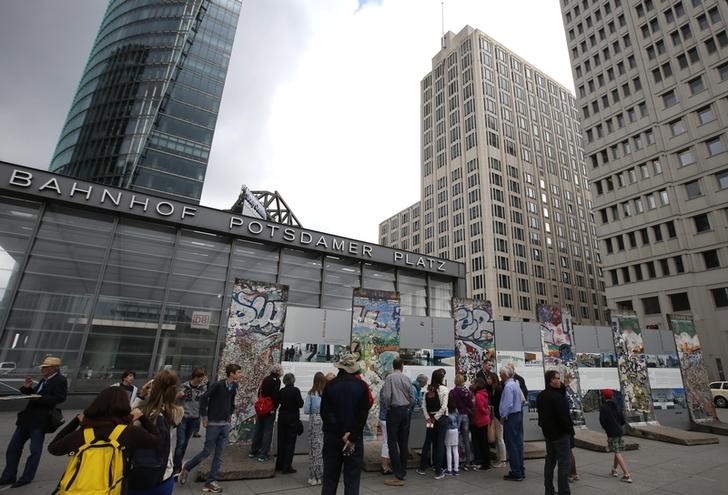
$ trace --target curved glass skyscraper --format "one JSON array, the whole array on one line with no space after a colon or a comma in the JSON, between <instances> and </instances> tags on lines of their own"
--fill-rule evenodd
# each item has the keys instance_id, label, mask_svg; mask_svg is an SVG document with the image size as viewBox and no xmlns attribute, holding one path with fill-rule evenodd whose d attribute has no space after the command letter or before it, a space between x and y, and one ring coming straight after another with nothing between
<instances>
[{"instance_id":1,"label":"curved glass skyscraper","mask_svg":"<svg viewBox=\"0 0 728 495\"><path fill-rule=\"evenodd\" d=\"M110 0L50 165L51 171L119 187L128 188L187 202L199 202L242 0Z\"/></svg>"}]
</instances>

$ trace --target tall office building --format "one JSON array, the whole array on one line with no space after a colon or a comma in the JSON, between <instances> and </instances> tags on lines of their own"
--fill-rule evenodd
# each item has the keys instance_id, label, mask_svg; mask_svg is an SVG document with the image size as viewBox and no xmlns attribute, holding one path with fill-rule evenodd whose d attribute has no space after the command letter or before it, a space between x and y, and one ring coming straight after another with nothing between
<instances>
[{"instance_id":1,"label":"tall office building","mask_svg":"<svg viewBox=\"0 0 728 495\"><path fill-rule=\"evenodd\" d=\"M594 222L581 141L581 133L575 99L570 91L480 31L467 26L456 35L449 31L443 38L443 47L432 60L432 70L421 82L421 200L380 224L379 240L381 244L467 263L467 295L473 298L491 299L497 319L532 320L539 303L559 303L570 311L576 323L605 323L606 308Z\"/></svg>"},{"instance_id":2,"label":"tall office building","mask_svg":"<svg viewBox=\"0 0 728 495\"><path fill-rule=\"evenodd\" d=\"M242 0L110 0L50 165L50 171L192 203L199 202Z\"/></svg>"},{"instance_id":3,"label":"tall office building","mask_svg":"<svg viewBox=\"0 0 728 495\"><path fill-rule=\"evenodd\" d=\"M666 328L665 313L686 311L694 314L710 375L722 378L724 362L728 355L728 135L728 36L726 30L728 6L724 0L612 0L592 1L560 0L584 133L585 149L604 264L607 298L611 306L636 310L644 326Z\"/></svg>"}]
</instances>

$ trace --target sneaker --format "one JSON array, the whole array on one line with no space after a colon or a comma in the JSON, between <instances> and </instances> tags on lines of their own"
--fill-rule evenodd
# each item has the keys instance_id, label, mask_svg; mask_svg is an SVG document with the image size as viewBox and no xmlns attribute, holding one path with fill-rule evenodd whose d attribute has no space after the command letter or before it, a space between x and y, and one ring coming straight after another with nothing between
<instances>
[{"instance_id":1,"label":"sneaker","mask_svg":"<svg viewBox=\"0 0 728 495\"><path fill-rule=\"evenodd\" d=\"M435 480L439 480L444 479L446 475L446 471L443 471L435 475L434 478Z\"/></svg>"},{"instance_id":2,"label":"sneaker","mask_svg":"<svg viewBox=\"0 0 728 495\"><path fill-rule=\"evenodd\" d=\"M581 479L580 478L578 474L574 475L569 475L568 478L569 482L573 482L572 483L577 481Z\"/></svg>"},{"instance_id":3,"label":"sneaker","mask_svg":"<svg viewBox=\"0 0 728 495\"><path fill-rule=\"evenodd\" d=\"M513 475L514 474L510 473L508 474L503 476L503 479L509 481L523 481L525 477Z\"/></svg>"},{"instance_id":4,"label":"sneaker","mask_svg":"<svg viewBox=\"0 0 728 495\"><path fill-rule=\"evenodd\" d=\"M451 475L453 476L457 476L459 475L459 471L455 470L456 471L451 471Z\"/></svg>"},{"instance_id":5,"label":"sneaker","mask_svg":"<svg viewBox=\"0 0 728 495\"><path fill-rule=\"evenodd\" d=\"M258 456L258 455L251 452L251 453L248 454L248 458L257 458Z\"/></svg>"},{"instance_id":6,"label":"sneaker","mask_svg":"<svg viewBox=\"0 0 728 495\"><path fill-rule=\"evenodd\" d=\"M631 477L632 476L628 474L623 476L622 475L621 481L627 483L632 483L633 481Z\"/></svg>"},{"instance_id":7,"label":"sneaker","mask_svg":"<svg viewBox=\"0 0 728 495\"><path fill-rule=\"evenodd\" d=\"M384 482L385 485L392 486L404 486L406 482L395 477L394 478L386 479Z\"/></svg>"},{"instance_id":8,"label":"sneaker","mask_svg":"<svg viewBox=\"0 0 728 495\"><path fill-rule=\"evenodd\" d=\"M185 484L189 475L189 471L183 466L178 475L177 480L181 485Z\"/></svg>"},{"instance_id":9,"label":"sneaker","mask_svg":"<svg viewBox=\"0 0 728 495\"><path fill-rule=\"evenodd\" d=\"M507 462L505 461L499 461L493 466L496 468L503 468L507 467Z\"/></svg>"},{"instance_id":10,"label":"sneaker","mask_svg":"<svg viewBox=\"0 0 728 495\"><path fill-rule=\"evenodd\" d=\"M224 490L220 486L216 481L212 481L212 482L207 483L203 486L202 490L203 492L216 493L220 493Z\"/></svg>"},{"instance_id":11,"label":"sneaker","mask_svg":"<svg viewBox=\"0 0 728 495\"><path fill-rule=\"evenodd\" d=\"M474 471L476 471L480 469L482 465L473 463L468 466L469 470Z\"/></svg>"},{"instance_id":12,"label":"sneaker","mask_svg":"<svg viewBox=\"0 0 728 495\"><path fill-rule=\"evenodd\" d=\"M260 462L266 462L269 460L269 456L267 455L260 455L257 457L257 461Z\"/></svg>"},{"instance_id":13,"label":"sneaker","mask_svg":"<svg viewBox=\"0 0 728 495\"><path fill-rule=\"evenodd\" d=\"M416 471L417 474L421 475L425 475L427 474L426 471L420 468L417 468Z\"/></svg>"},{"instance_id":14,"label":"sneaker","mask_svg":"<svg viewBox=\"0 0 728 495\"><path fill-rule=\"evenodd\" d=\"M613 477L617 477L619 476L617 470L614 468L613 467L610 471L611 476Z\"/></svg>"}]
</instances>

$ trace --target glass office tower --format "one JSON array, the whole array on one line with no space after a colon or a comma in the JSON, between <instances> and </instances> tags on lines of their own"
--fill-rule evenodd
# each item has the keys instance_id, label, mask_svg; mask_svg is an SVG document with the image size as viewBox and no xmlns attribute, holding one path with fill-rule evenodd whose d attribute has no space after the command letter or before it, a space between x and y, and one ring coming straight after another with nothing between
<instances>
[{"instance_id":1,"label":"glass office tower","mask_svg":"<svg viewBox=\"0 0 728 495\"><path fill-rule=\"evenodd\" d=\"M105 14L50 165L52 171L117 187L127 188L187 202L199 203L216 121L242 0L111 0Z\"/></svg>"}]
</instances>

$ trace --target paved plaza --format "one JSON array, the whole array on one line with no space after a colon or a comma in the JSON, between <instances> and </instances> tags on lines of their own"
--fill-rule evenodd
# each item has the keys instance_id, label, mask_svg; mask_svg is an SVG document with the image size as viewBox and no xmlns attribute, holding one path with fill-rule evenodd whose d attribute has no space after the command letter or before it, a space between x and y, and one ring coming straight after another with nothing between
<instances>
[{"instance_id":1,"label":"paved plaza","mask_svg":"<svg viewBox=\"0 0 728 495\"><path fill-rule=\"evenodd\" d=\"M611 455L575 448L575 453L581 480L571 485L573 494L585 495L609 493L690 494L708 495L728 492L728 438L722 436L719 444L689 447L639 439L640 450L625 453L626 460L633 474L634 484L628 485L609 475ZM385 477L375 473L362 473L361 494L393 494L397 493L418 494L543 494L543 459L526 461L527 480L520 482L509 482L502 479L505 469L495 469L485 472L465 472L458 476L436 481L430 476L417 475L414 470L409 470L406 487L388 487L383 484ZM296 455L293 466L299 471L291 475L278 475L272 479L222 482L224 493L247 495L259 494L274 495L312 495L320 493L320 487L307 486L308 470L308 456ZM15 489L3 487L0 491L13 495L32 495L51 494L68 460L64 457L54 457L45 452L35 481L30 485ZM16 412L0 412L0 444L4 461L4 450L12 434ZM202 482L189 482L174 489L176 494L202 494ZM201 439L194 439L187 453L200 448ZM719 411L723 420L728 420L728 409ZM340 484L339 494L344 492Z\"/></svg>"}]
</instances>

